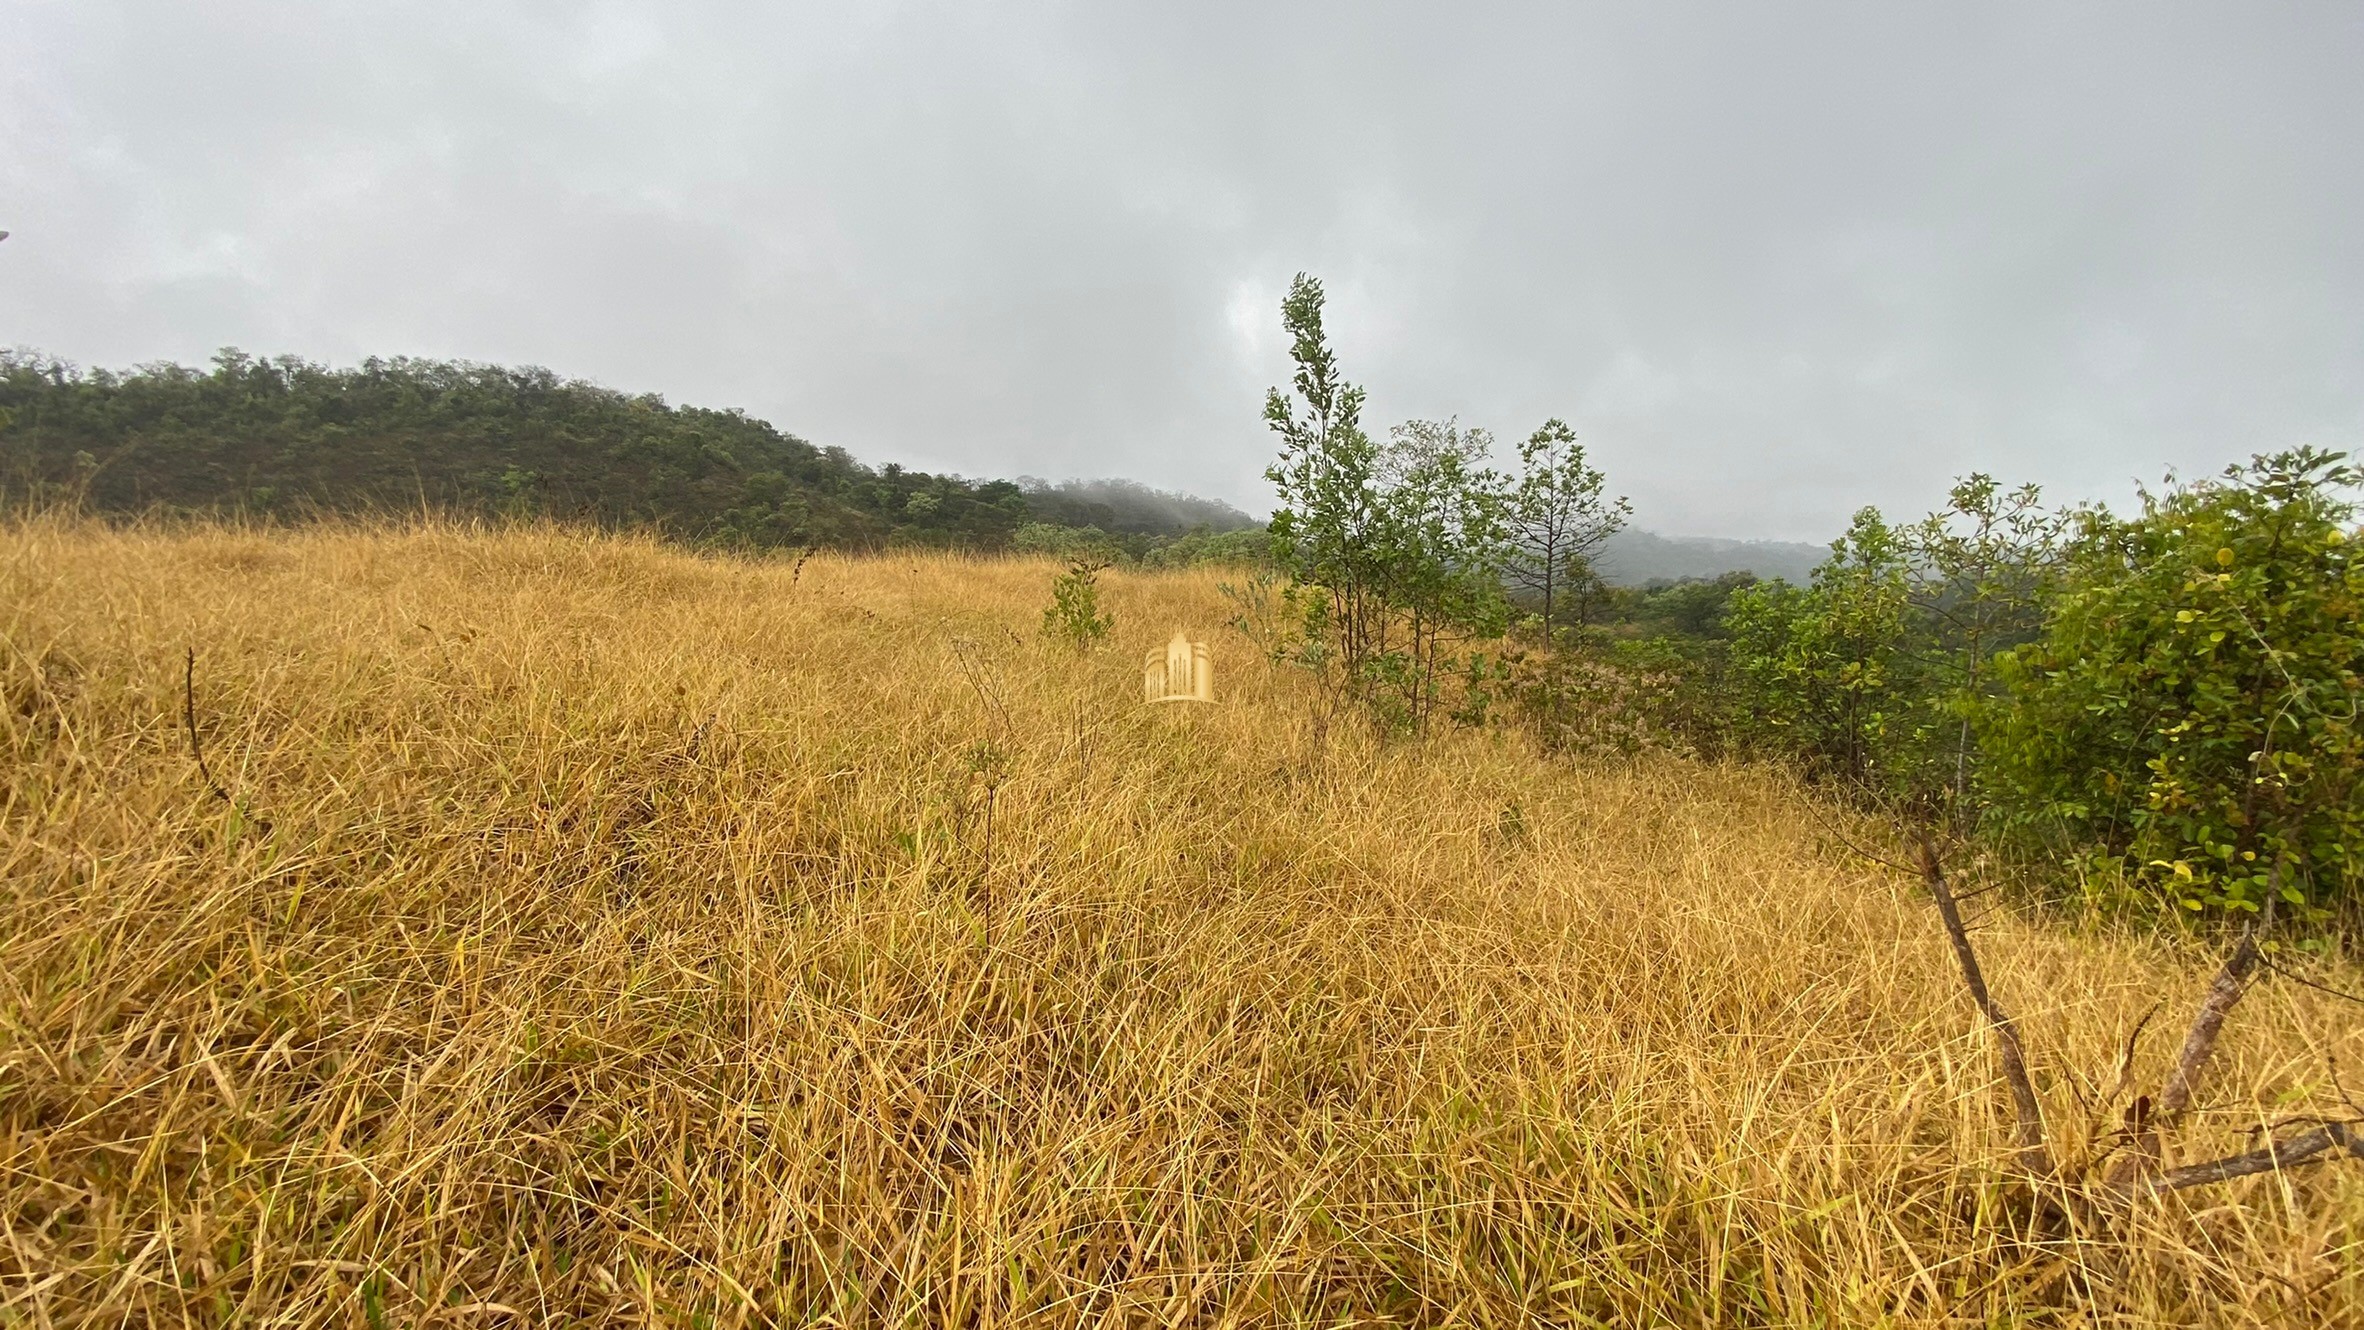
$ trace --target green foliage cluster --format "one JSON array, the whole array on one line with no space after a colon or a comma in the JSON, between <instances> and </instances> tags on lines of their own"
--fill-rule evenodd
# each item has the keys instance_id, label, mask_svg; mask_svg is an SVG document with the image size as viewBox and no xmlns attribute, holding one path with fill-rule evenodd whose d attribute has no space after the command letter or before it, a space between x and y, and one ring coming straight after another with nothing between
<instances>
[{"instance_id":1,"label":"green foliage cluster","mask_svg":"<svg viewBox=\"0 0 2364 1330\"><path fill-rule=\"evenodd\" d=\"M1073 560L1086 557L1110 564L1128 564L1151 568L1181 568L1207 565L1256 566L1267 558L1267 534L1260 528L1215 531L1202 525L1172 536L1108 531L1095 526L1075 527L1028 521L1013 532L1009 544L1013 552Z\"/></svg>"},{"instance_id":2,"label":"green foliage cluster","mask_svg":"<svg viewBox=\"0 0 2364 1330\"><path fill-rule=\"evenodd\" d=\"M1908 774L1890 778L1890 767L1916 763L1929 700L1908 642L1911 587L1902 541L1874 509L1862 510L1806 588L1778 581L1751 586L1735 595L1726 614L1734 688L1749 704L1735 709L1744 741L1791 754L1816 773L1874 786L1909 780Z\"/></svg>"},{"instance_id":3,"label":"green foliage cluster","mask_svg":"<svg viewBox=\"0 0 2364 1330\"><path fill-rule=\"evenodd\" d=\"M1042 630L1045 636L1063 642L1079 651L1087 650L1106 639L1115 627L1113 615L1101 612L1096 578L1109 564L1079 558L1071 564L1067 572L1054 579L1052 604L1043 611Z\"/></svg>"},{"instance_id":4,"label":"green foliage cluster","mask_svg":"<svg viewBox=\"0 0 2364 1330\"><path fill-rule=\"evenodd\" d=\"M2355 557L2358 471L2339 455L2301 448L2141 496L2138 512L2046 508L2038 491L1973 474L1954 485L1942 510L1902 526L1865 507L1803 585L1743 575L1641 588L1604 586L1590 560L1627 515L1562 422L1550 420L1521 447L1517 477L1490 468L1491 437L1453 422L1407 422L1379 443L1361 425L1364 391L1345 379L1323 330L1321 284L1300 274L1282 305L1296 370L1291 393L1268 392L1264 419L1280 440L1269 570L1227 590L1245 629L1271 657L1313 669L1390 731L1417 730L1438 717L1485 724L1507 704L1548 749L1608 756L1657 749L1773 758L1894 812L2072 872L2069 879L2138 909L2243 916L2274 903L2317 923L2364 903L2364 562Z\"/></svg>"},{"instance_id":5,"label":"green foliage cluster","mask_svg":"<svg viewBox=\"0 0 2364 1330\"><path fill-rule=\"evenodd\" d=\"M1222 533L1258 528L1262 525L1243 511L1221 502L1160 490L1136 482L1119 479L1071 480L1055 484L1022 475L1017 482L1035 519L1054 526L1097 529L1122 540L1138 537L1164 537L1195 530Z\"/></svg>"},{"instance_id":6,"label":"green foliage cluster","mask_svg":"<svg viewBox=\"0 0 2364 1330\"><path fill-rule=\"evenodd\" d=\"M2257 459L2212 481L2144 494L2137 514L2080 513L2043 600L2045 627L2038 638L1997 655L1998 698L1981 714L1982 788L2003 826L2038 845L2089 848L2189 911L2258 911L2270 892L2309 912L2352 901L2364 875L2364 560L2356 557L2355 504L2342 493L2360 477L2336 455L2304 449Z\"/></svg>"},{"instance_id":7,"label":"green foliage cluster","mask_svg":"<svg viewBox=\"0 0 2364 1330\"><path fill-rule=\"evenodd\" d=\"M1525 472L1513 479L1488 465L1494 439L1486 432L1453 422L1411 421L1392 428L1384 445L1361 426L1364 390L1346 380L1324 333L1322 284L1300 273L1282 305L1295 368L1291 393L1269 390L1264 414L1282 449L1268 473L1280 500L1269 526L1269 558L1287 584L1278 589L1284 632L1258 622L1272 616L1270 581L1241 592L1241 624L1265 642L1269 652L1320 672L1338 694L1361 702L1384 732L1419 731L1441 714L1466 722L1484 720L1508 671L1500 652L1485 649L1508 629L1513 614L1506 577L1534 578L1544 592L1547 616L1557 591L1585 575L1583 556L1622 521L1623 501L1602 500L1601 480L1564 424L1549 421L1522 450Z\"/></svg>"},{"instance_id":8,"label":"green foliage cluster","mask_svg":"<svg viewBox=\"0 0 2364 1330\"><path fill-rule=\"evenodd\" d=\"M2006 850L2081 867L2084 886L2141 906L2169 901L2187 913L2256 913L2271 895L2318 922L2335 906L2355 907L2364 871L2364 567L2354 558L2357 472L2337 455L2306 449L2260 457L2209 480L2144 493L2134 514L2045 510L2032 488L2008 491L1981 475L1955 486L1948 509L1903 529L1865 509L1805 587L1765 582L1736 590L1724 615L1725 731L1740 749L1771 754L1914 816L1947 821Z\"/></svg>"},{"instance_id":9,"label":"green foliage cluster","mask_svg":"<svg viewBox=\"0 0 2364 1330\"><path fill-rule=\"evenodd\" d=\"M1141 563L1151 568L1180 568L1206 566L1252 567L1265 565L1270 559L1270 536L1262 526L1250 529L1214 530L1198 528L1160 542L1137 556Z\"/></svg>"},{"instance_id":10,"label":"green foliage cluster","mask_svg":"<svg viewBox=\"0 0 2364 1330\"><path fill-rule=\"evenodd\" d=\"M1616 640L1671 640L1679 642L1716 642L1726 637L1725 621L1733 596L1760 580L1750 572L1729 572L1713 578L1690 578L1634 587L1609 587L1604 591L1586 626Z\"/></svg>"},{"instance_id":11,"label":"green foliage cluster","mask_svg":"<svg viewBox=\"0 0 2364 1330\"><path fill-rule=\"evenodd\" d=\"M1507 513L1511 534L1503 573L1514 587L1523 588L1538 603L1538 625L1543 639L1550 642L1565 616L1580 628L1607 597L1608 587L1593 565L1595 557L1631 514L1626 498L1608 498L1605 475L1590 465L1570 426L1556 418L1547 421L1519 446L1521 472L1508 498Z\"/></svg>"},{"instance_id":12,"label":"green foliage cluster","mask_svg":"<svg viewBox=\"0 0 2364 1330\"><path fill-rule=\"evenodd\" d=\"M1137 558L1201 527L1253 525L1229 507L1116 482L975 481L859 462L840 449L818 447L741 412L682 406L562 378L549 371L397 357L339 369L291 357L261 358L226 349L204 370L156 363L125 372L83 370L29 353L0 353L0 408L13 422L0 435L0 485L15 493L69 494L99 512L235 512L262 519L417 508L653 527L692 544L735 549L868 548L897 544L999 550L1027 523L1101 524Z\"/></svg>"},{"instance_id":13,"label":"green foliage cluster","mask_svg":"<svg viewBox=\"0 0 2364 1330\"><path fill-rule=\"evenodd\" d=\"M1049 557L1070 561L1089 559L1111 565L1126 556L1121 540L1095 526L1071 527L1042 522L1026 522L1012 533L1009 546L1014 553Z\"/></svg>"}]
</instances>

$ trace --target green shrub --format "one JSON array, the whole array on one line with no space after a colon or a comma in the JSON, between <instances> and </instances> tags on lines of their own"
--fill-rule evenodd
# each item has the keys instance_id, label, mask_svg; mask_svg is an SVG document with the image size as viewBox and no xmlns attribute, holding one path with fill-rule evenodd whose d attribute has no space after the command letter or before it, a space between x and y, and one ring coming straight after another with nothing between
<instances>
[{"instance_id":1,"label":"green shrub","mask_svg":"<svg viewBox=\"0 0 2364 1330\"><path fill-rule=\"evenodd\" d=\"M2007 830L2040 847L2079 849L2122 866L2121 877L2190 911L2258 911L2278 868L2283 899L2312 913L2355 900L2364 860L2364 562L2356 557L2355 504L2341 492L2359 479L2341 456L2308 449L2261 457L2216 479L2142 495L2140 513L2122 520L2098 509L2081 513L2037 640L1997 658L2003 692L1981 710L1982 790Z\"/></svg>"},{"instance_id":2,"label":"green shrub","mask_svg":"<svg viewBox=\"0 0 2364 1330\"><path fill-rule=\"evenodd\" d=\"M1067 527L1038 522L1029 522L1018 526L1011 536L1011 549L1018 554L1055 557L1067 561L1092 560L1105 565L1115 562L1122 553L1119 543L1107 533L1096 527Z\"/></svg>"},{"instance_id":3,"label":"green shrub","mask_svg":"<svg viewBox=\"0 0 2364 1330\"><path fill-rule=\"evenodd\" d=\"M1114 617L1101 612L1098 600L1097 575L1107 567L1106 563L1079 558L1065 573L1053 580L1051 605L1044 610L1042 624L1043 635L1065 642L1079 651L1088 649L1105 639L1113 629Z\"/></svg>"},{"instance_id":4,"label":"green shrub","mask_svg":"<svg viewBox=\"0 0 2364 1330\"><path fill-rule=\"evenodd\" d=\"M1323 330L1323 287L1300 273L1282 306L1296 369L1291 396L1274 387L1267 394L1265 421L1282 442L1281 456L1265 471L1280 499L1268 526L1271 562L1291 580L1295 624L1319 647L1295 658L1320 670L1326 687L1363 705L1382 733L1419 732L1435 715L1471 714L1469 698L1458 709L1446 702L1447 685L1487 674L1475 652L1506 629L1509 610L1501 576L1509 551L1509 482L1486 465L1491 436L1450 422L1411 421L1392 429L1384 446L1360 426L1364 390L1345 380Z\"/></svg>"},{"instance_id":5,"label":"green shrub","mask_svg":"<svg viewBox=\"0 0 2364 1330\"><path fill-rule=\"evenodd\" d=\"M1178 568L1213 565L1253 568L1266 564L1270 559L1268 533L1260 528L1217 531L1197 528L1149 549L1141 558L1145 566L1156 568Z\"/></svg>"},{"instance_id":6,"label":"green shrub","mask_svg":"<svg viewBox=\"0 0 2364 1330\"><path fill-rule=\"evenodd\" d=\"M1874 508L1864 508L1806 588L1775 581L1745 586L1733 592L1726 615L1735 710L1742 739L1755 749L1789 757L1812 774L1892 797L1909 797L1927 784L1925 736L1933 723L1935 702L1916 647L1913 569L1907 544Z\"/></svg>"}]
</instances>

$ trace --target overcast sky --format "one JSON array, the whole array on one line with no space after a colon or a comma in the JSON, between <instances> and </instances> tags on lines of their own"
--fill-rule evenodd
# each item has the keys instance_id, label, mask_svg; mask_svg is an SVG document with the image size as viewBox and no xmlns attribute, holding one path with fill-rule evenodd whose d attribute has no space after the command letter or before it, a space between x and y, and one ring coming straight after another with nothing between
<instances>
[{"instance_id":1,"label":"overcast sky","mask_svg":"<svg viewBox=\"0 0 2364 1330\"><path fill-rule=\"evenodd\" d=\"M681 402L739 407L857 456L973 475L1129 476L1266 509L1261 391L1287 377L1276 304L1299 269L1327 279L1334 339L1376 422L1455 415L1510 439L1553 414L1570 419L1646 525L1664 532L1825 539L1863 502L1917 513L1973 467L2085 497L2294 443L2364 446L2364 5L1978 4L974 4L299 4L0 0L0 326L0 339L94 365L201 359L223 344L337 361L397 353L532 364Z\"/></svg>"}]
</instances>

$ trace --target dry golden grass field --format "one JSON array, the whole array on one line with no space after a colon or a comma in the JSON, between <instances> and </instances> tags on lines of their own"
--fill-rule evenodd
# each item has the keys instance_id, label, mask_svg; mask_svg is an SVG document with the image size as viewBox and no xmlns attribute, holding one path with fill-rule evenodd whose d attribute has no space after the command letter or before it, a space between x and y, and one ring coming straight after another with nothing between
<instances>
[{"instance_id":1,"label":"dry golden grass field","mask_svg":"<svg viewBox=\"0 0 2364 1330\"><path fill-rule=\"evenodd\" d=\"M1250 660L1208 573L1105 575L1116 643L1082 658L1038 638L1051 565L909 556L748 564L563 530L136 530L31 518L0 528L0 1325L2147 1325L2364 1325L2364 1168L2328 1168L2184 1193L2064 1238L2031 1236L1999 1174L2010 1144L1993 1054L1920 886L1840 849L1807 796L1768 773L1667 760L1610 768L1543 760L1516 732L1460 732L1379 749L1341 725L1318 740L1305 681ZM2071 1146L2136 1020L2166 1000L2134 1070L2154 1083L2213 964L2207 954L1997 913L1978 936L1997 991L2027 1031L2048 1116ZM2277 980L2237 1009L2189 1151L2239 1148L2250 1128L2328 1099L2327 1056L2364 1054L2351 1007ZM1215 645L1218 707L1140 706L1140 656L1182 626ZM190 757L182 684L193 649L195 720L220 798Z\"/></svg>"}]
</instances>

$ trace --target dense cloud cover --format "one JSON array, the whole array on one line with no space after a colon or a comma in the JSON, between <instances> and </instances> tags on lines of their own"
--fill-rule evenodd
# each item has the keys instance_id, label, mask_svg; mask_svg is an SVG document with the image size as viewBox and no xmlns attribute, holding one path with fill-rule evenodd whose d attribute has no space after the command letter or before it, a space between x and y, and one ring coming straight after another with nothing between
<instances>
[{"instance_id":1,"label":"dense cloud cover","mask_svg":"<svg viewBox=\"0 0 2364 1330\"><path fill-rule=\"evenodd\" d=\"M980 475L1121 475L1265 508L1260 392L1286 375L1276 302L1300 268L1330 280L1335 339L1380 420L1455 414L1510 438L1555 413L1572 421L1650 528L1754 537L1827 537L1863 501L1919 511L1971 466L2106 498L2169 464L2201 470L2266 446L2364 444L2364 18L2353 5L1058 5L13 3L0 39L0 338L94 364L203 357L220 344L346 360L402 353L538 364L699 405L738 406L863 458Z\"/></svg>"}]
</instances>

